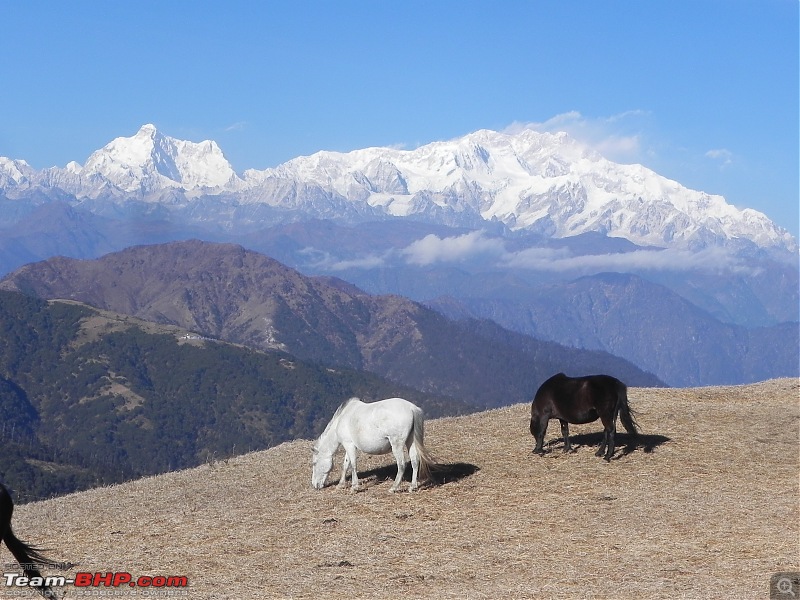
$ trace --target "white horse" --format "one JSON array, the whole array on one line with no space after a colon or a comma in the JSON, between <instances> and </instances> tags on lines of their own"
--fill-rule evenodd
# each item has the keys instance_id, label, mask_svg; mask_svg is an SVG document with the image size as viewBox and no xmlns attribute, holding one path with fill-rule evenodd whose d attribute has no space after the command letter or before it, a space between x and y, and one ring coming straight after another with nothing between
<instances>
[{"instance_id":1,"label":"white horse","mask_svg":"<svg viewBox=\"0 0 800 600\"><path fill-rule=\"evenodd\" d=\"M352 469L351 488L354 492L360 487L356 465L356 451L360 450L368 454L384 454L392 452L397 463L398 472L390 491L394 492L399 489L405 470L404 447L407 447L413 473L409 491L418 489L418 475L424 479L430 476L430 468L433 463L424 446L424 418L422 410L412 403L401 398L391 398L372 403L365 403L357 398L350 398L339 407L313 447L312 486L317 489L323 488L333 463L333 455L341 444L345 450L342 472L338 487L344 487L348 468Z\"/></svg>"}]
</instances>

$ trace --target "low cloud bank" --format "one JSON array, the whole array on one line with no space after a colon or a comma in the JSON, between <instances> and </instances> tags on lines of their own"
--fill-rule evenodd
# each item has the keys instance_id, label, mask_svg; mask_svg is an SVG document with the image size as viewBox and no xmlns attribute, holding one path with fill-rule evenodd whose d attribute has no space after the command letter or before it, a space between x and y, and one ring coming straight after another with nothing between
<instances>
[{"instance_id":1,"label":"low cloud bank","mask_svg":"<svg viewBox=\"0 0 800 600\"><path fill-rule=\"evenodd\" d=\"M434 265L477 266L508 270L518 269L551 272L573 272L580 274L601 272L706 270L710 271L749 272L754 271L744 261L723 248L712 247L697 251L674 249L642 249L629 252L605 254L575 254L568 248L534 247L513 251L507 250L505 239L492 237L481 231L474 231L462 235L445 237L430 234L402 248L351 259L339 260L326 253L316 266L335 271L358 269L367 270L377 268L402 265L426 267Z\"/></svg>"}]
</instances>

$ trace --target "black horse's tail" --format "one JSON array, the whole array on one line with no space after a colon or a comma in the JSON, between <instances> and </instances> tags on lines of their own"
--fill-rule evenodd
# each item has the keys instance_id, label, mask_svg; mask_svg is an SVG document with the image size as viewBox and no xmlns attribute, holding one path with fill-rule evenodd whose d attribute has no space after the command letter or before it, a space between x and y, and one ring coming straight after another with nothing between
<instances>
[{"instance_id":1,"label":"black horse's tail","mask_svg":"<svg viewBox=\"0 0 800 600\"><path fill-rule=\"evenodd\" d=\"M47 566L60 566L43 555L40 550L24 542L15 536L9 524L3 538L4 542L22 568L24 576L30 579L35 577L44 580L38 567ZM48 585L42 584L37 590L46 598L51 599L57 598L55 593Z\"/></svg>"},{"instance_id":2,"label":"black horse's tail","mask_svg":"<svg viewBox=\"0 0 800 600\"><path fill-rule=\"evenodd\" d=\"M75 565L64 563L59 563L44 556L41 550L24 542L15 536L12 530L11 523L14 507L10 493L4 485L0 482L0 543L4 542L22 569L24 575L28 578L39 578L43 583L35 589L47 599L56 599L57 595L50 586L46 584L46 579L42 577L39 567L51 567L59 569L68 569Z\"/></svg>"},{"instance_id":3,"label":"black horse's tail","mask_svg":"<svg viewBox=\"0 0 800 600\"><path fill-rule=\"evenodd\" d=\"M72 565L67 565L52 560L44 556L39 549L28 544L16 537L9 525L3 538L8 548L22 568L24 576L31 578L37 577L45 581L38 567L51 567L59 569L69 568ZM56 599L57 597L54 591L47 585L43 584L38 589L42 596L49 599Z\"/></svg>"},{"instance_id":4,"label":"black horse's tail","mask_svg":"<svg viewBox=\"0 0 800 600\"><path fill-rule=\"evenodd\" d=\"M638 424L635 419L635 412L630 408L627 396L627 386L620 382L617 388L619 414L621 422L627 432L632 435L638 435Z\"/></svg>"}]
</instances>

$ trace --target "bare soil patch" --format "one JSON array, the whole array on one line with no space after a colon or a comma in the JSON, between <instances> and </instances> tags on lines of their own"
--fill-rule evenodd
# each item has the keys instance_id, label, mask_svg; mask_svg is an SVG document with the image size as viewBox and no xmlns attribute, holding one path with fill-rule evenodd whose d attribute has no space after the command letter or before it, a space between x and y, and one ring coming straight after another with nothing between
<instances>
[{"instance_id":1,"label":"bare soil patch","mask_svg":"<svg viewBox=\"0 0 800 600\"><path fill-rule=\"evenodd\" d=\"M594 456L600 423L571 427L577 453L562 455L557 421L548 428L548 455L532 456L533 439L528 431L529 405L517 405L465 417L432 420L427 423L426 444L444 465L437 482L415 493L388 493L394 470L391 456L360 459L366 490L355 494L329 487L317 492L310 487L310 441L301 441L188 470L17 507L13 523L18 536L50 549L55 558L80 563L76 571L127 571L134 575L185 575L190 582L184 597L203 599L294 598L538 598L767 598L772 573L800 568L800 388L797 378L744 386L683 389L630 389L629 397L645 436L634 444L620 433L617 454L610 464ZM67 586L67 597L77 597L77 589ZM0 554L8 572L9 552ZM339 479L336 466L329 479Z\"/></svg>"}]
</instances>

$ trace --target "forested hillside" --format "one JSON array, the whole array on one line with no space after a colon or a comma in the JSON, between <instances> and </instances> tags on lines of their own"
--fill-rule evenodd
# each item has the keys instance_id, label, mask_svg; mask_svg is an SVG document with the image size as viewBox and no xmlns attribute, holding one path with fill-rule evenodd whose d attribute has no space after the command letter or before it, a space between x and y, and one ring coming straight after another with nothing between
<instances>
[{"instance_id":1,"label":"forested hillside","mask_svg":"<svg viewBox=\"0 0 800 600\"><path fill-rule=\"evenodd\" d=\"M178 329L162 327L72 303L40 301L18 293L0 292L0 452L0 480L15 489L17 499L23 501L196 465L271 446L287 440L315 436L341 401L353 395L371 399L401 394L422 405L430 416L468 412L471 408L458 401L427 395L369 374L305 363L281 352L261 352L218 341L198 339Z\"/></svg>"}]
</instances>

